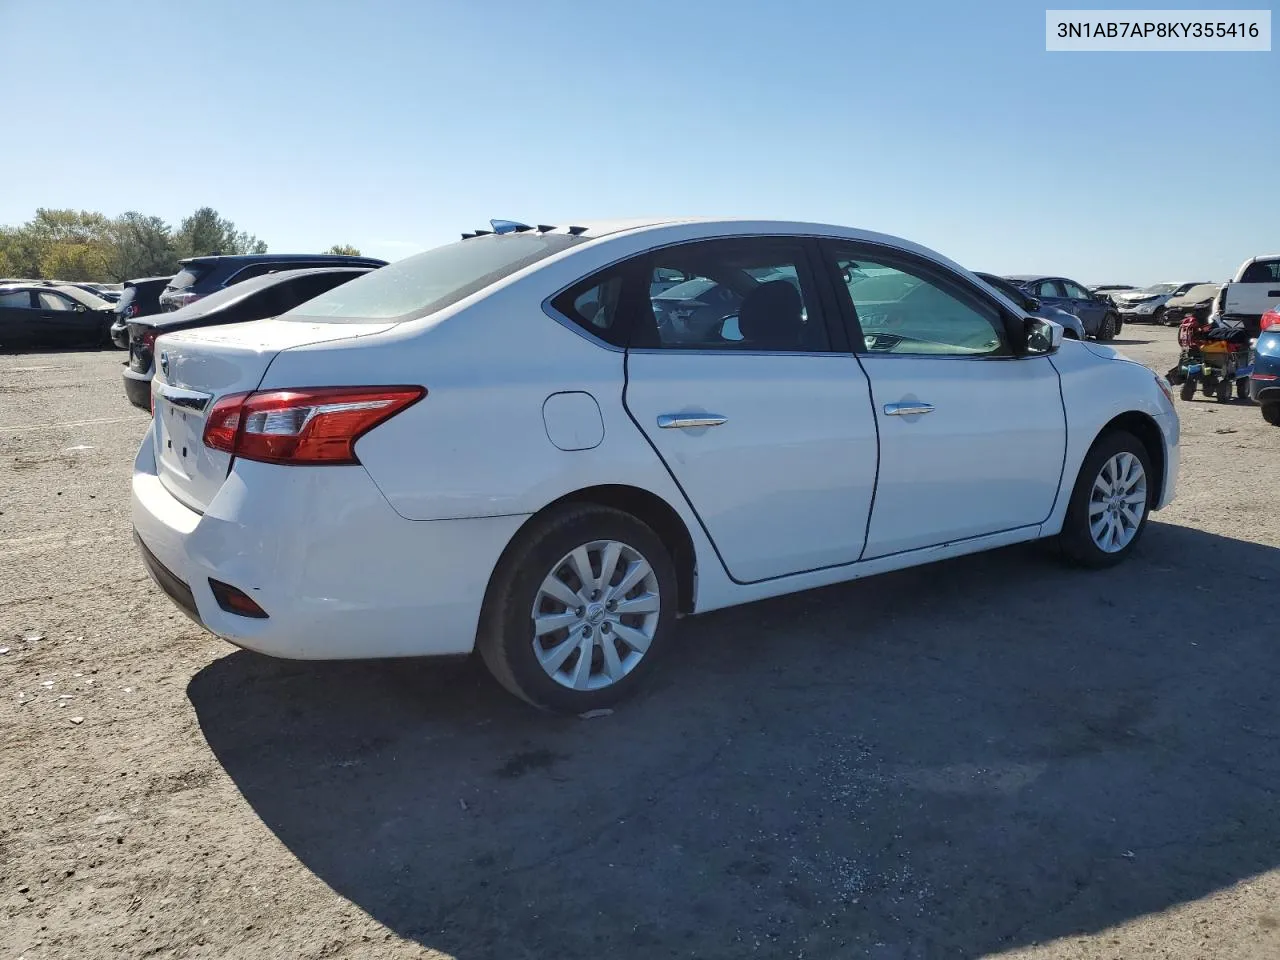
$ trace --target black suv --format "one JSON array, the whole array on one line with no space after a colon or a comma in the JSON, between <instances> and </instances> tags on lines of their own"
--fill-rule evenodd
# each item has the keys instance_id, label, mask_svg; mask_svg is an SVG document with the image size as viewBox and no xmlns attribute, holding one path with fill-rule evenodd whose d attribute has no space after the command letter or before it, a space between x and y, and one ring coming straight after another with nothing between
<instances>
[{"instance_id":1,"label":"black suv","mask_svg":"<svg viewBox=\"0 0 1280 960\"><path fill-rule=\"evenodd\" d=\"M170 281L159 298L161 311L173 311L188 305L213 292L251 278L284 270L341 266L375 268L386 265L386 261L368 257L326 254L259 254L255 255L212 255L179 260L180 270Z\"/></svg>"}]
</instances>

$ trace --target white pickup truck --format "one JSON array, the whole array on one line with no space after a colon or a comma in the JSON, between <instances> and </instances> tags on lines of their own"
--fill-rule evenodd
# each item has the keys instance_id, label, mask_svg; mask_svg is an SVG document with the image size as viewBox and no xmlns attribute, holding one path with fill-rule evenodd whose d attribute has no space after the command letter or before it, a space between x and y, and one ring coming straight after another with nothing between
<instances>
[{"instance_id":1,"label":"white pickup truck","mask_svg":"<svg viewBox=\"0 0 1280 960\"><path fill-rule=\"evenodd\" d=\"M1216 310L1224 319L1233 319L1242 321L1255 337L1258 333L1261 315L1280 304L1280 254L1253 257L1245 261L1238 270L1233 279L1224 285L1217 299Z\"/></svg>"}]
</instances>

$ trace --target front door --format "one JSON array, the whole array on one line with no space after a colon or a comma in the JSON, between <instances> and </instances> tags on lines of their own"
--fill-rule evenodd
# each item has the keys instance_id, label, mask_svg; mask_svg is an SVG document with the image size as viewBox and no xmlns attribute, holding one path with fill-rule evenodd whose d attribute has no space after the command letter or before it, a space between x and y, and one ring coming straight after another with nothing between
<instances>
[{"instance_id":1,"label":"front door","mask_svg":"<svg viewBox=\"0 0 1280 960\"><path fill-rule=\"evenodd\" d=\"M741 582L752 582L857 561L863 550L877 467L877 441L866 376L823 310L814 271L815 244L801 238L707 240L664 249L647 256L634 307L636 316L627 358L626 407L687 497L731 576ZM668 288L664 280L677 274L691 279Z\"/></svg>"},{"instance_id":2,"label":"front door","mask_svg":"<svg viewBox=\"0 0 1280 960\"><path fill-rule=\"evenodd\" d=\"M862 364L870 381L880 440L880 469L864 558L872 558L1039 524L1048 518L1056 498L1065 455L1066 429L1057 371L1048 357L1014 358L1003 308L981 288L940 264L870 245L833 244L828 244L830 269L848 295L845 307L856 318Z\"/></svg>"},{"instance_id":3,"label":"front door","mask_svg":"<svg viewBox=\"0 0 1280 960\"><path fill-rule=\"evenodd\" d=\"M1110 308L1104 301L1100 301L1079 285L1069 280L1061 282L1070 302L1064 309L1078 317L1088 332L1095 333L1100 329L1103 318Z\"/></svg>"}]
</instances>

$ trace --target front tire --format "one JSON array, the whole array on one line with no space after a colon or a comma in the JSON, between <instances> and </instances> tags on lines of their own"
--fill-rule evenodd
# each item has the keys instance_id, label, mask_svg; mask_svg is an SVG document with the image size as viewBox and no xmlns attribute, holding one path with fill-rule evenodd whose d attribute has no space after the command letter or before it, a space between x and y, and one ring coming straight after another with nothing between
<instances>
[{"instance_id":1,"label":"front tire","mask_svg":"<svg viewBox=\"0 0 1280 960\"><path fill-rule=\"evenodd\" d=\"M1181 382L1179 396L1184 401L1189 401L1193 399L1196 393L1197 383L1195 378L1188 376Z\"/></svg>"},{"instance_id":2,"label":"front tire","mask_svg":"<svg viewBox=\"0 0 1280 960\"><path fill-rule=\"evenodd\" d=\"M1270 401L1261 403L1261 410L1263 418L1269 425L1280 427L1280 401Z\"/></svg>"},{"instance_id":3,"label":"front tire","mask_svg":"<svg viewBox=\"0 0 1280 960\"><path fill-rule=\"evenodd\" d=\"M579 713L611 706L632 693L652 670L668 641L677 612L675 568L668 551L653 529L625 512L593 504L575 504L554 509L521 531L498 565L487 592L477 637L477 650L496 679L509 691L542 709L564 713Z\"/></svg>"},{"instance_id":4,"label":"front tire","mask_svg":"<svg viewBox=\"0 0 1280 960\"><path fill-rule=\"evenodd\" d=\"M1065 556L1077 565L1096 569L1114 566L1126 558L1140 540L1149 516L1153 479L1148 452L1140 440L1125 431L1114 430L1099 438L1085 459L1072 492L1059 543Z\"/></svg>"},{"instance_id":5,"label":"front tire","mask_svg":"<svg viewBox=\"0 0 1280 960\"><path fill-rule=\"evenodd\" d=\"M1117 334L1117 319L1114 313L1108 312L1104 317L1100 325L1096 334L1097 341L1109 341L1114 339Z\"/></svg>"}]
</instances>

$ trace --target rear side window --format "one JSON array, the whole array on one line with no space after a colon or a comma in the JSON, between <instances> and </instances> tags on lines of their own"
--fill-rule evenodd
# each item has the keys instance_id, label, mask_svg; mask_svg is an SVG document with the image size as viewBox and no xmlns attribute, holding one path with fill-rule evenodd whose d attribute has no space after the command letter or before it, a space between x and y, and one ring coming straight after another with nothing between
<instances>
[{"instance_id":1,"label":"rear side window","mask_svg":"<svg viewBox=\"0 0 1280 960\"><path fill-rule=\"evenodd\" d=\"M0 293L0 308L31 308L31 294L27 291L18 291L14 292Z\"/></svg>"},{"instance_id":2,"label":"rear side window","mask_svg":"<svg viewBox=\"0 0 1280 960\"><path fill-rule=\"evenodd\" d=\"M1245 271L1240 282L1247 283L1267 283L1280 282L1280 260L1265 260L1252 263Z\"/></svg>"},{"instance_id":3,"label":"rear side window","mask_svg":"<svg viewBox=\"0 0 1280 960\"><path fill-rule=\"evenodd\" d=\"M175 290L183 290L194 286L211 270L210 266L193 264L185 266L169 281L168 289Z\"/></svg>"},{"instance_id":4,"label":"rear side window","mask_svg":"<svg viewBox=\"0 0 1280 960\"><path fill-rule=\"evenodd\" d=\"M557 296L550 304L555 310L590 334L616 346L626 346L627 332L621 320L622 306L623 272L615 269L582 281Z\"/></svg>"},{"instance_id":5,"label":"rear side window","mask_svg":"<svg viewBox=\"0 0 1280 960\"><path fill-rule=\"evenodd\" d=\"M385 266L325 293L287 313L283 319L338 322L401 322L435 313L535 263L585 241L567 235L522 233L482 236L445 245Z\"/></svg>"}]
</instances>

